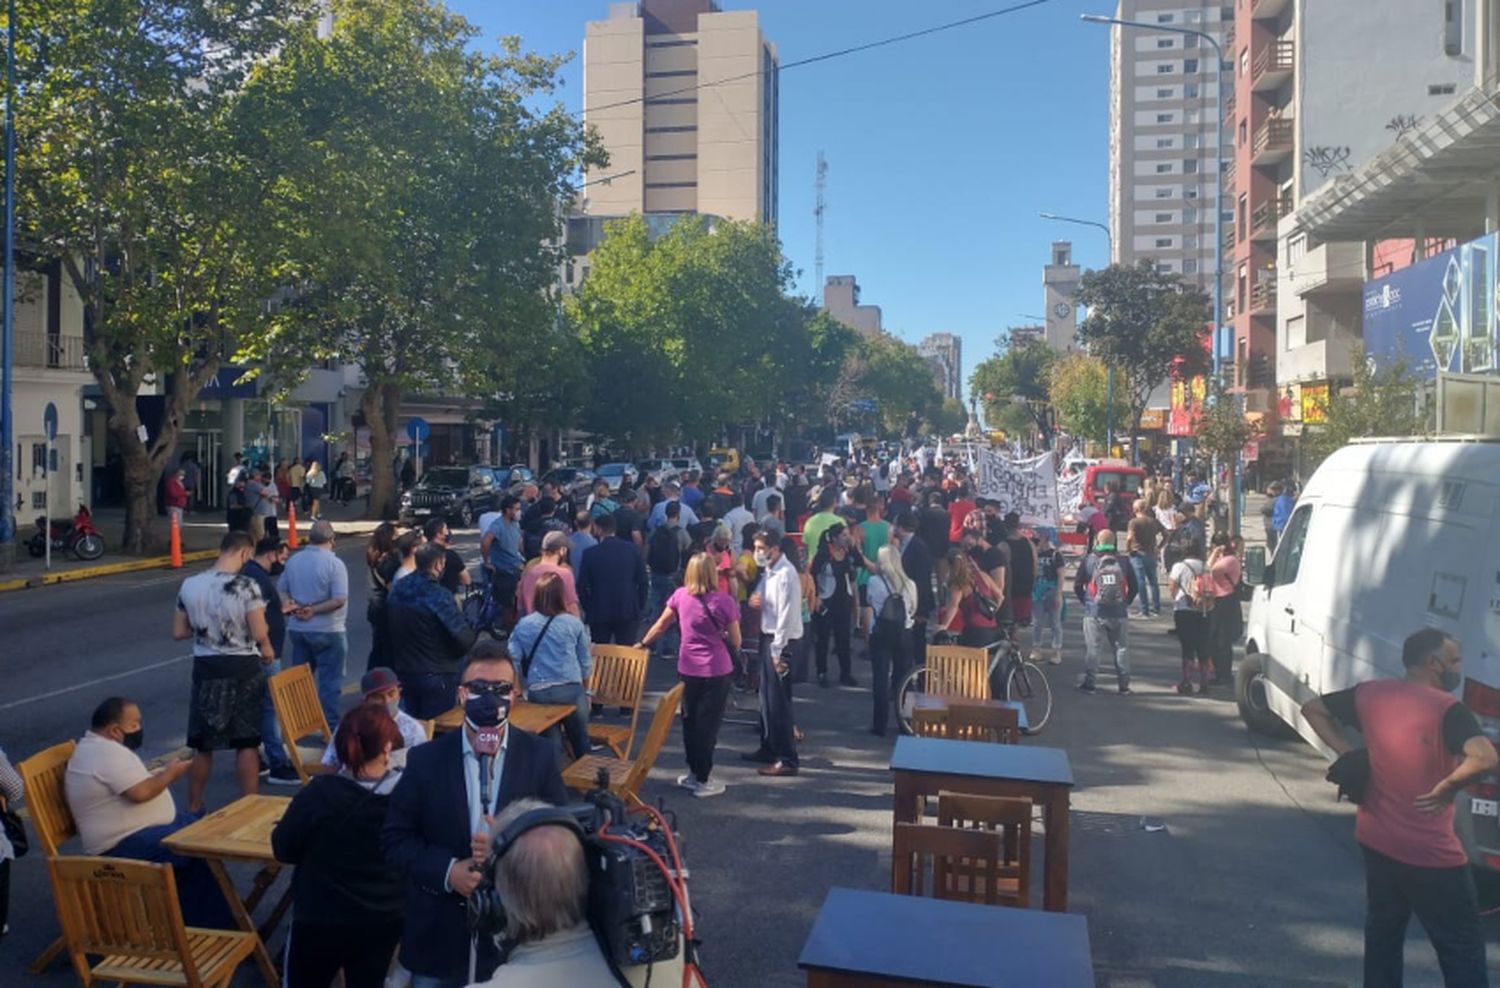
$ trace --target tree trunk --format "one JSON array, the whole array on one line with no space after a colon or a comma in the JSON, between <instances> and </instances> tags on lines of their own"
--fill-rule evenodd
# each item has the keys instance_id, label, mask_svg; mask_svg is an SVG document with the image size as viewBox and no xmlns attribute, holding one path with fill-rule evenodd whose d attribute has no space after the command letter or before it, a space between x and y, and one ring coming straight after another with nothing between
<instances>
[{"instance_id":1,"label":"tree trunk","mask_svg":"<svg viewBox=\"0 0 1500 988\"><path fill-rule=\"evenodd\" d=\"M155 528L156 489L162 472L162 465L154 461L148 449L138 436L140 420L132 401L130 408L112 410L108 422L109 432L114 438L121 454L126 513L120 546L124 553L134 555L150 555L160 551L162 545L160 533Z\"/></svg>"},{"instance_id":2,"label":"tree trunk","mask_svg":"<svg viewBox=\"0 0 1500 988\"><path fill-rule=\"evenodd\" d=\"M398 517L398 505L394 469L394 438L402 396L400 387L389 384L376 385L372 382L363 393L360 404L361 411L370 433L371 458L370 469L371 486L366 516L372 519L389 520Z\"/></svg>"}]
</instances>

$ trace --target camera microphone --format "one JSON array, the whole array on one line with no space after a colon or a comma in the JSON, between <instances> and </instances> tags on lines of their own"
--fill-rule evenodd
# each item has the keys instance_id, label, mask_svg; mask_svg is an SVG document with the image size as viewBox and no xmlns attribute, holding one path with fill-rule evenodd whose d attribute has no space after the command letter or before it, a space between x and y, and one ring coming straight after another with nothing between
<instances>
[{"instance_id":1,"label":"camera microphone","mask_svg":"<svg viewBox=\"0 0 1500 988\"><path fill-rule=\"evenodd\" d=\"M474 731L473 746L478 760L481 801L484 814L493 810L492 793L492 773L494 757L499 753L501 744L501 729L497 725L488 727L476 727Z\"/></svg>"}]
</instances>

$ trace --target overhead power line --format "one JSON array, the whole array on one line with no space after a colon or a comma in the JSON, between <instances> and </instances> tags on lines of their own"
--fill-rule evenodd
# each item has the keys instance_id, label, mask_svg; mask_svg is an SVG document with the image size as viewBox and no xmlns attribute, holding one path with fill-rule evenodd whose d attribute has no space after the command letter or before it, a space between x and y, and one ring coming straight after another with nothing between
<instances>
[{"instance_id":1,"label":"overhead power line","mask_svg":"<svg viewBox=\"0 0 1500 988\"><path fill-rule=\"evenodd\" d=\"M932 35L989 20L1046 4L1052 0L1027 0L1010 6L935 26L797 60L780 65L778 72L840 58ZM663 92L650 97L636 97L592 107L586 107L574 115L579 115L668 98L712 87L757 77L769 70L763 69Z\"/></svg>"}]
</instances>

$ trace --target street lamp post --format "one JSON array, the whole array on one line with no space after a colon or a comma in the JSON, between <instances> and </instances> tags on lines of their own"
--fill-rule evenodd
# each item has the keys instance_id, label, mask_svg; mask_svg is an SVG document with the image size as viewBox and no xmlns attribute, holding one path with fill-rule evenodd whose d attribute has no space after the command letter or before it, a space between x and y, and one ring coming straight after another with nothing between
<instances>
[{"instance_id":1,"label":"street lamp post","mask_svg":"<svg viewBox=\"0 0 1500 988\"><path fill-rule=\"evenodd\" d=\"M6 48L6 97L4 121L5 163L4 198L4 236L3 313L0 317L0 563L8 562L16 541L14 517L14 422L13 375L15 231L15 159L14 104L16 93L15 66L16 0L9 0L7 7Z\"/></svg>"},{"instance_id":2,"label":"street lamp post","mask_svg":"<svg viewBox=\"0 0 1500 988\"><path fill-rule=\"evenodd\" d=\"M1080 18L1086 22L1191 36L1204 40L1215 52L1215 80L1216 88L1214 238L1213 329L1212 346L1214 375L1222 380L1226 358L1221 341L1223 307L1222 298L1224 271L1222 224L1224 204L1223 131L1223 52L1218 40L1205 31L1171 25L1141 22L1084 13ZM1239 483L1239 457L1235 456L1232 468L1231 503L1237 502ZM1231 509L1231 529L1238 534L1238 512Z\"/></svg>"},{"instance_id":3,"label":"street lamp post","mask_svg":"<svg viewBox=\"0 0 1500 988\"><path fill-rule=\"evenodd\" d=\"M1113 364L1107 367L1106 387L1106 455L1112 455L1114 443L1114 394L1115 374ZM1106 224L1095 221L1063 216L1048 212L1042 212L1038 215L1044 219L1093 227L1103 231L1107 241L1109 263L1114 263L1114 258L1112 232Z\"/></svg>"}]
</instances>

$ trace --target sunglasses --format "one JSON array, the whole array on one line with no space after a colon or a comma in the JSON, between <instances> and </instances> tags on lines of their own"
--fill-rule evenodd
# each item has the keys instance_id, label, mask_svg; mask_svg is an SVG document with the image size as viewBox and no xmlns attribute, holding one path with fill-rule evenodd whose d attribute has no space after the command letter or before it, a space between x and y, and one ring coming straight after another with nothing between
<instances>
[{"instance_id":1,"label":"sunglasses","mask_svg":"<svg viewBox=\"0 0 1500 988\"><path fill-rule=\"evenodd\" d=\"M505 681L472 680L462 684L463 688L472 695L494 694L501 697L507 697L511 695L514 689L514 683Z\"/></svg>"}]
</instances>

